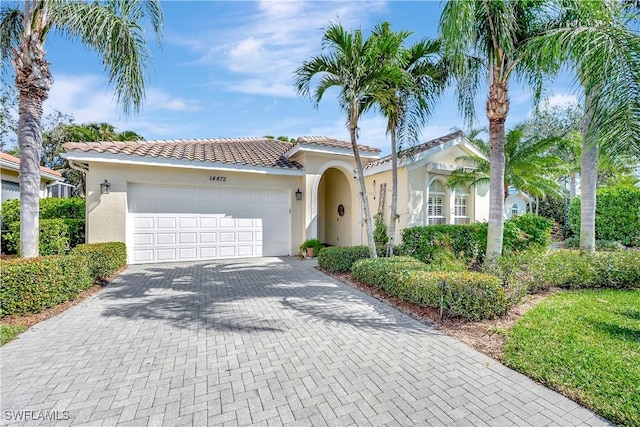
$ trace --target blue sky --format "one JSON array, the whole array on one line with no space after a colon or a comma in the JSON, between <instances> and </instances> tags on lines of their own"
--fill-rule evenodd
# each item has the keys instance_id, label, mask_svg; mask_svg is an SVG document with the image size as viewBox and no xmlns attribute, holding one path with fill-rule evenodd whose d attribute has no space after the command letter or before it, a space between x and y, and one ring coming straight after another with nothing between
<instances>
[{"instance_id":1,"label":"blue sky","mask_svg":"<svg viewBox=\"0 0 640 427\"><path fill-rule=\"evenodd\" d=\"M293 86L293 71L306 59L319 52L323 29L331 22L339 21L349 29L361 28L367 35L377 21L389 20L394 30L406 29L414 32L412 40L424 37L435 37L442 3L433 1L331 1L172 1L163 2L165 24L163 44L159 49L149 34L153 59L149 75L145 104L139 114L123 117L116 105L98 57L78 43L52 35L45 45L54 80L49 99L45 102L45 114L55 109L74 116L76 123L95 121L112 123L120 130L131 129L149 139L247 137L269 135L297 137L303 135L322 135L348 140L345 120L336 103L336 92L329 92L317 108L308 100L298 97ZM464 123L457 110L453 92L449 91L441 99L421 138L426 140L446 134L455 126L462 128ZM383 119L370 113L360 123L360 142L389 152ZM511 88L511 109L507 127L527 118L532 108L532 99L515 81ZM549 84L548 103L553 105L575 100L569 77L565 77ZM481 91L477 100L478 126L485 126L484 105L486 92Z\"/></svg>"}]
</instances>

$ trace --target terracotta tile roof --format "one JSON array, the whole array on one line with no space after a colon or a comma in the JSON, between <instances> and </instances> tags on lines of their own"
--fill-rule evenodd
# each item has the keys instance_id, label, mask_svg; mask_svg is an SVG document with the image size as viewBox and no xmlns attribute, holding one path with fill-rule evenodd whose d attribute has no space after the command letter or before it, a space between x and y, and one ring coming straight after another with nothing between
<instances>
[{"instance_id":1,"label":"terracotta tile roof","mask_svg":"<svg viewBox=\"0 0 640 427\"><path fill-rule=\"evenodd\" d=\"M301 164L286 158L285 153L293 146L289 143L267 138L236 138L234 139L203 139L114 142L74 142L64 143L63 148L68 152L92 152L145 156L156 158L176 159L207 162L268 167L299 170L303 168Z\"/></svg>"},{"instance_id":2,"label":"terracotta tile roof","mask_svg":"<svg viewBox=\"0 0 640 427\"><path fill-rule=\"evenodd\" d=\"M8 154L9 153L0 152L0 159L13 164L19 169L20 161L18 157ZM61 178L62 174L58 171L42 166L40 168L41 172Z\"/></svg>"},{"instance_id":3,"label":"terracotta tile roof","mask_svg":"<svg viewBox=\"0 0 640 427\"><path fill-rule=\"evenodd\" d=\"M316 145L328 147L339 148L344 148L352 151L352 146L350 142L341 141L336 139L327 137L319 136L302 136L297 139L296 144L301 144ZM373 153L380 153L380 149L364 145L358 144L358 146L361 151L365 151Z\"/></svg>"},{"instance_id":4,"label":"terracotta tile roof","mask_svg":"<svg viewBox=\"0 0 640 427\"><path fill-rule=\"evenodd\" d=\"M465 135L462 131L457 131L435 139L431 140L402 151L398 152L398 158L401 159L405 157L414 156L420 153ZM369 169L374 167L391 161L391 156L389 155L376 160L368 164L364 169Z\"/></svg>"}]
</instances>

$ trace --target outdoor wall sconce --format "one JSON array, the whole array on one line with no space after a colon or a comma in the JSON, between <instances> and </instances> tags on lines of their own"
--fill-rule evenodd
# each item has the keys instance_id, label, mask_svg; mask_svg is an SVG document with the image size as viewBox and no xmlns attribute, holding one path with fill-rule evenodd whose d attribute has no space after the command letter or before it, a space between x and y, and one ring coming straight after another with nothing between
<instances>
[{"instance_id":1,"label":"outdoor wall sconce","mask_svg":"<svg viewBox=\"0 0 640 427\"><path fill-rule=\"evenodd\" d=\"M100 184L101 194L109 194L110 192L110 188L111 184L105 179L103 183Z\"/></svg>"},{"instance_id":2,"label":"outdoor wall sconce","mask_svg":"<svg viewBox=\"0 0 640 427\"><path fill-rule=\"evenodd\" d=\"M374 179L373 184L373 191L372 196L373 194L373 200L377 199L376 198L376 182Z\"/></svg>"},{"instance_id":3,"label":"outdoor wall sconce","mask_svg":"<svg viewBox=\"0 0 640 427\"><path fill-rule=\"evenodd\" d=\"M300 201L301 199L302 201L302 193L299 188L298 190L297 188L297 191L295 193L296 200Z\"/></svg>"}]
</instances>

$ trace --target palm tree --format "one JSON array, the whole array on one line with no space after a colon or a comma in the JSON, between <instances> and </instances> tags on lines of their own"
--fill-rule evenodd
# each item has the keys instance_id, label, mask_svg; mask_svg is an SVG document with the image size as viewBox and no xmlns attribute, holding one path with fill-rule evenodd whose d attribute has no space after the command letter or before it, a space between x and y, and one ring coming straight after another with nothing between
<instances>
[{"instance_id":1,"label":"palm tree","mask_svg":"<svg viewBox=\"0 0 640 427\"><path fill-rule=\"evenodd\" d=\"M504 149L505 157L504 187L503 200L509 195L507 190L510 186L519 189L532 196L541 197L548 195L563 197L563 189L558 178L566 172L563 160L549 151L557 142L557 138L534 139L524 140L524 129L521 125L507 132ZM466 166L453 171L448 183L451 188L460 187L480 186L489 184L490 178L489 147L483 143L476 143L477 147L486 157L471 155L457 157L456 161L462 162Z\"/></svg>"},{"instance_id":2,"label":"palm tree","mask_svg":"<svg viewBox=\"0 0 640 427\"><path fill-rule=\"evenodd\" d=\"M640 44L640 35L630 27L630 21L638 22L638 15L632 5L608 0L595 0L588 2L576 0L558 0L548 5L548 9L555 11L555 18L550 22L548 30L530 41L527 48L529 56L534 59L539 67L556 72L566 65L572 68L583 91L585 115L582 127L581 172L581 206L580 249L584 252L593 252L595 248L595 223L597 170L599 151L614 156L624 153L640 156Z\"/></svg>"},{"instance_id":3,"label":"palm tree","mask_svg":"<svg viewBox=\"0 0 640 427\"><path fill-rule=\"evenodd\" d=\"M342 109L346 114L352 148L354 154L363 205L370 257L377 258L370 210L357 141L358 122L362 114L374 106L374 99L379 101L390 95L387 89L389 82L401 80L402 74L391 66L384 59L380 41L374 37L364 40L361 30L356 30L350 33L339 24L332 24L326 30L322 41L323 53L304 62L295 72L295 82L298 93L311 98L317 106L328 88L336 87L340 89L339 102ZM312 93L311 86L317 77L317 85Z\"/></svg>"},{"instance_id":4,"label":"palm tree","mask_svg":"<svg viewBox=\"0 0 640 427\"><path fill-rule=\"evenodd\" d=\"M39 198L42 104L46 100L53 81L45 55L44 43L51 30L80 41L100 55L111 83L115 86L117 99L126 115L132 107L137 110L143 101L144 95L146 65L150 58L142 25L143 18L148 18L159 42L164 18L158 0L110 0L106 2L89 2L70 0L25 0L23 9L4 6L0 11L0 54L3 64L12 61L19 98L18 142L21 155L20 169L21 237L21 257L33 257L38 255L38 223Z\"/></svg>"},{"instance_id":5,"label":"palm tree","mask_svg":"<svg viewBox=\"0 0 640 427\"><path fill-rule=\"evenodd\" d=\"M387 120L387 133L391 139L392 185L391 207L387 256L392 256L396 231L398 181L397 174L398 154L398 142L402 145L410 145L416 142L422 126L430 114L436 98L444 91L447 78L446 66L440 55L440 41L424 39L408 48L404 47L405 39L411 35L409 31L392 32L387 21L375 27L372 36L379 39L387 60L392 61L390 66L398 67L403 73L403 81L390 81L385 88L391 92L376 101L382 113Z\"/></svg>"},{"instance_id":6,"label":"palm tree","mask_svg":"<svg viewBox=\"0 0 640 427\"><path fill-rule=\"evenodd\" d=\"M470 0L466 1L451 1L446 3L439 24L440 37L457 82L458 104L466 118L471 122L474 115L474 102L478 88L483 80L487 81L489 91L486 106L486 112L489 123L490 163L490 205L487 250L487 262L492 264L502 251L503 233L504 181L505 159L504 153L505 123L509 109L509 83L513 75L531 84L537 97L541 87L541 76L526 57L522 55L522 48L527 39L537 34L545 13L541 0Z\"/></svg>"}]
</instances>

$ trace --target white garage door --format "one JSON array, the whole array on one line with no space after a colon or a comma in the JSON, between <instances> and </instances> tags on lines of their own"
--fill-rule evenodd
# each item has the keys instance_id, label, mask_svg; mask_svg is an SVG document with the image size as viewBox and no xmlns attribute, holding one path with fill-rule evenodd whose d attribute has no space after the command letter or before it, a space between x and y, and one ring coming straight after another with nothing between
<instances>
[{"instance_id":1,"label":"white garage door","mask_svg":"<svg viewBox=\"0 0 640 427\"><path fill-rule=\"evenodd\" d=\"M176 187L129 184L128 189L128 232L129 264L196 260L288 255L290 246L289 242L290 222L288 192L279 190L262 190L222 188Z\"/></svg>"}]
</instances>

